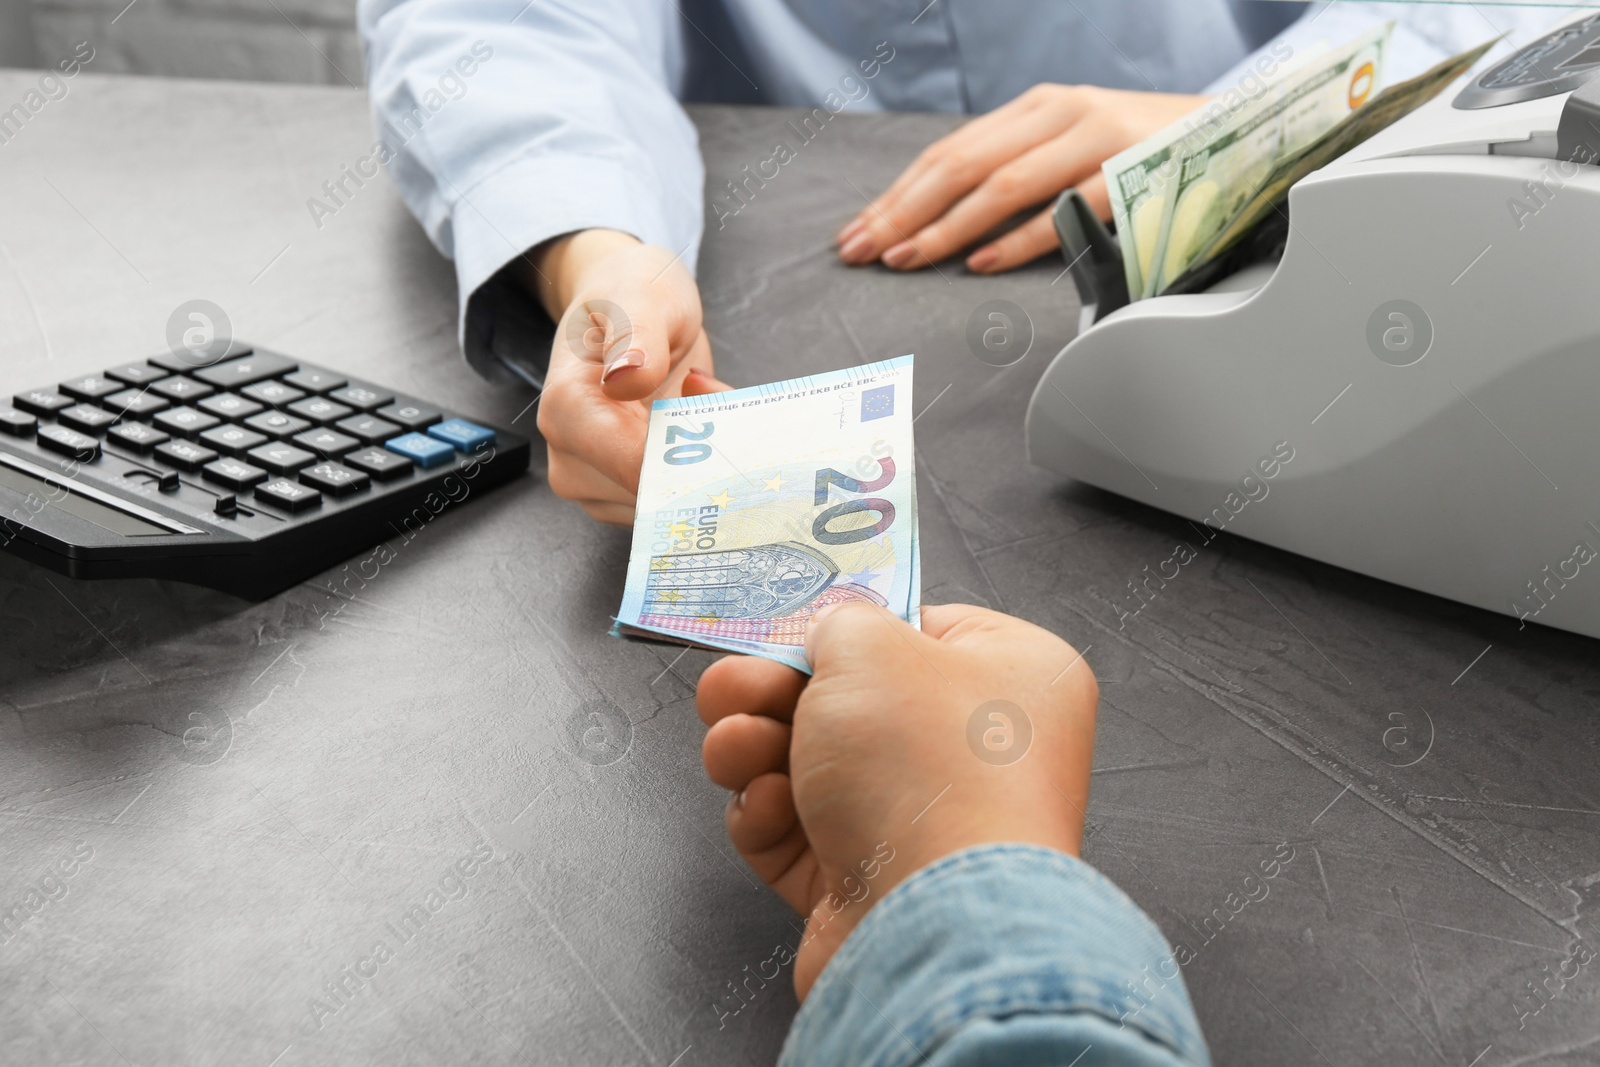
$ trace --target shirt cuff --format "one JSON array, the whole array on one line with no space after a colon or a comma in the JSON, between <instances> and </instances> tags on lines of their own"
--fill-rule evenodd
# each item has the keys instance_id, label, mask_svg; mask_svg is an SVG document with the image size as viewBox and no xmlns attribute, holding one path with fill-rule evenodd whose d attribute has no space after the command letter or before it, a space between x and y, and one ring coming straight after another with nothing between
<instances>
[{"instance_id":1,"label":"shirt cuff","mask_svg":"<svg viewBox=\"0 0 1600 1067\"><path fill-rule=\"evenodd\" d=\"M786 1067L845 1063L891 1065L997 1062L987 1054L1006 1048L1008 1063L1045 1063L1067 1046L1100 1042L1100 1051L1085 1062L1209 1064L1208 1054L1174 953L1152 921L1114 884L1086 864L1060 852L1026 845L988 845L962 851L914 874L871 909L821 974L792 1026L781 1063Z\"/></svg>"},{"instance_id":2,"label":"shirt cuff","mask_svg":"<svg viewBox=\"0 0 1600 1067\"><path fill-rule=\"evenodd\" d=\"M459 292L458 332L463 351L473 369L494 380L518 380L539 386L545 373L554 326L525 281L531 270L522 254L552 237L589 228L608 228L631 234L646 244L669 246L674 230L657 196L624 161L609 158L563 156L519 159L455 195L451 211L451 248L455 262ZM681 257L692 272L700 244L697 237Z\"/></svg>"}]
</instances>

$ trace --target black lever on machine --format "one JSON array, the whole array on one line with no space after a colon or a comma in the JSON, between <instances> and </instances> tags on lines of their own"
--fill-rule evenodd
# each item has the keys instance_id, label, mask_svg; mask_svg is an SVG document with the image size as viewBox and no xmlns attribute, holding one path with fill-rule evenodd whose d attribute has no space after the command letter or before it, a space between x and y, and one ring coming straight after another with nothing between
<instances>
[{"instance_id":1,"label":"black lever on machine","mask_svg":"<svg viewBox=\"0 0 1600 1067\"><path fill-rule=\"evenodd\" d=\"M1079 327L1081 331L1130 303L1119 240L1110 233L1077 189L1068 189L1059 197L1053 210L1053 221L1080 297L1082 308Z\"/></svg>"}]
</instances>

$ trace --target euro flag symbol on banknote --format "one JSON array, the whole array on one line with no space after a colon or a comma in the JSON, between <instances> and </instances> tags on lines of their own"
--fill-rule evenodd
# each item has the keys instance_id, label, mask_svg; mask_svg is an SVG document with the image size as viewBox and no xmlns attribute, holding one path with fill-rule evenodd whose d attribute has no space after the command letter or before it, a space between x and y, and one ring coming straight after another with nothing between
<instances>
[{"instance_id":1,"label":"euro flag symbol on banknote","mask_svg":"<svg viewBox=\"0 0 1600 1067\"><path fill-rule=\"evenodd\" d=\"M652 407L624 600L612 632L765 656L809 672L803 650L807 624L822 606L853 600L887 607L916 626L920 610L920 571L910 399L912 356L763 387L658 402Z\"/></svg>"},{"instance_id":2,"label":"euro flag symbol on banknote","mask_svg":"<svg viewBox=\"0 0 1600 1067\"><path fill-rule=\"evenodd\" d=\"M894 388L892 384L867 390L862 396L860 420L865 422L892 416L894 412Z\"/></svg>"}]
</instances>

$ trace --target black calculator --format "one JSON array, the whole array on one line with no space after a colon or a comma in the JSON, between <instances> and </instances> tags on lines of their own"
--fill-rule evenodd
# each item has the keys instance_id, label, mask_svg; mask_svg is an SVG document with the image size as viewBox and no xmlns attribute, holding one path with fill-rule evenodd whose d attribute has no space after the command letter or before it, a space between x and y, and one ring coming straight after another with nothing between
<instances>
[{"instance_id":1,"label":"black calculator","mask_svg":"<svg viewBox=\"0 0 1600 1067\"><path fill-rule=\"evenodd\" d=\"M78 578L149 577L194 583L251 599L264 599L383 541L409 539L443 512L527 471L529 439L334 370L236 342L208 360L186 352L166 354L16 393L0 406L0 548L63 574Z\"/></svg>"}]
</instances>

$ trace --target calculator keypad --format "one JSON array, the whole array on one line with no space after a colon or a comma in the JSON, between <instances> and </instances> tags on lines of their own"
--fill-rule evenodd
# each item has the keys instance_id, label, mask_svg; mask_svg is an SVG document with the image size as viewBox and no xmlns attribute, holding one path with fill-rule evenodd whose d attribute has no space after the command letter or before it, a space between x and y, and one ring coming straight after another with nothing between
<instances>
[{"instance_id":1,"label":"calculator keypad","mask_svg":"<svg viewBox=\"0 0 1600 1067\"><path fill-rule=\"evenodd\" d=\"M150 452L157 446L171 439L169 434L137 422L124 422L107 431L107 439L110 443L118 445L136 453L142 454Z\"/></svg>"},{"instance_id":2,"label":"calculator keypad","mask_svg":"<svg viewBox=\"0 0 1600 1067\"><path fill-rule=\"evenodd\" d=\"M90 375L84 377L60 383L59 389L61 393L81 401L92 402L124 388L122 383L108 377Z\"/></svg>"},{"instance_id":3,"label":"calculator keypad","mask_svg":"<svg viewBox=\"0 0 1600 1067\"><path fill-rule=\"evenodd\" d=\"M318 490L284 478L279 478L258 487L255 491L255 498L259 501L296 513L316 507L321 503L321 495Z\"/></svg>"},{"instance_id":4,"label":"calculator keypad","mask_svg":"<svg viewBox=\"0 0 1600 1067\"><path fill-rule=\"evenodd\" d=\"M291 437L311 428L311 423L304 419L280 411L265 411L244 420L244 425L275 438Z\"/></svg>"},{"instance_id":5,"label":"calculator keypad","mask_svg":"<svg viewBox=\"0 0 1600 1067\"><path fill-rule=\"evenodd\" d=\"M171 401L165 398L140 389L131 388L112 394L101 401L108 410L120 413L126 416L140 418L152 416L171 407Z\"/></svg>"},{"instance_id":6,"label":"calculator keypad","mask_svg":"<svg viewBox=\"0 0 1600 1067\"><path fill-rule=\"evenodd\" d=\"M290 444L278 442L261 445L250 450L246 457L249 461L266 469L274 474L283 475L290 474L317 461L318 457L313 453Z\"/></svg>"},{"instance_id":7,"label":"calculator keypad","mask_svg":"<svg viewBox=\"0 0 1600 1067\"><path fill-rule=\"evenodd\" d=\"M239 390L243 395L267 405L281 407L303 398L306 394L302 391L278 381L262 381Z\"/></svg>"},{"instance_id":8,"label":"calculator keypad","mask_svg":"<svg viewBox=\"0 0 1600 1067\"><path fill-rule=\"evenodd\" d=\"M172 440L155 448L155 457L183 471L192 472L198 471L202 466L217 459L219 454L213 450L182 440Z\"/></svg>"},{"instance_id":9,"label":"calculator keypad","mask_svg":"<svg viewBox=\"0 0 1600 1067\"><path fill-rule=\"evenodd\" d=\"M206 479L236 490L245 489L267 479L268 472L256 466L234 459L223 458L207 464L202 469L202 475Z\"/></svg>"},{"instance_id":10,"label":"calculator keypad","mask_svg":"<svg viewBox=\"0 0 1600 1067\"><path fill-rule=\"evenodd\" d=\"M195 406L199 409L227 420L240 421L264 410L264 404L230 393L220 393L212 396L198 402Z\"/></svg>"},{"instance_id":11,"label":"calculator keypad","mask_svg":"<svg viewBox=\"0 0 1600 1067\"><path fill-rule=\"evenodd\" d=\"M10 406L0 406L0 431L8 435L18 437L27 437L32 435L38 426L38 419L33 415Z\"/></svg>"},{"instance_id":12,"label":"calculator keypad","mask_svg":"<svg viewBox=\"0 0 1600 1067\"><path fill-rule=\"evenodd\" d=\"M98 436L117 420L117 416L93 405L81 403L57 412L57 419L61 424L81 432Z\"/></svg>"},{"instance_id":13,"label":"calculator keypad","mask_svg":"<svg viewBox=\"0 0 1600 1067\"><path fill-rule=\"evenodd\" d=\"M299 480L304 484L336 497L342 497L367 489L370 485L370 475L333 462L324 462L300 471Z\"/></svg>"},{"instance_id":14,"label":"calculator keypad","mask_svg":"<svg viewBox=\"0 0 1600 1067\"><path fill-rule=\"evenodd\" d=\"M37 440L42 447L81 462L90 462L99 457L100 445L97 439L61 425L49 425L38 429Z\"/></svg>"},{"instance_id":15,"label":"calculator keypad","mask_svg":"<svg viewBox=\"0 0 1600 1067\"><path fill-rule=\"evenodd\" d=\"M70 398L49 390L34 390L17 394L13 397L13 402L16 407L40 416L50 416L63 408L70 406L75 402Z\"/></svg>"},{"instance_id":16,"label":"calculator keypad","mask_svg":"<svg viewBox=\"0 0 1600 1067\"><path fill-rule=\"evenodd\" d=\"M177 402L185 403L211 395L216 391L213 387L188 378L175 376L151 384L147 389Z\"/></svg>"},{"instance_id":17,"label":"calculator keypad","mask_svg":"<svg viewBox=\"0 0 1600 1067\"><path fill-rule=\"evenodd\" d=\"M318 424L326 424L335 422L352 414L352 408L320 396L306 398L287 405L288 412Z\"/></svg>"},{"instance_id":18,"label":"calculator keypad","mask_svg":"<svg viewBox=\"0 0 1600 1067\"><path fill-rule=\"evenodd\" d=\"M495 432L408 397L319 368L302 366L281 356L238 348L228 358L207 365L180 355L164 355L16 394L9 405L0 400L0 435L21 447L41 449L91 466L105 456L122 458L122 466L105 466L106 475L145 493L193 493L205 485L205 513L240 522L265 513L278 522L324 507L345 505L440 469L467 462Z\"/></svg>"},{"instance_id":19,"label":"calculator keypad","mask_svg":"<svg viewBox=\"0 0 1600 1067\"><path fill-rule=\"evenodd\" d=\"M222 420L216 417L185 406L172 409L154 416L154 424L172 434L194 438L204 431L220 424Z\"/></svg>"},{"instance_id":20,"label":"calculator keypad","mask_svg":"<svg viewBox=\"0 0 1600 1067\"><path fill-rule=\"evenodd\" d=\"M199 442L229 455L237 456L265 443L268 439L265 435L245 428L224 424L201 433L198 438Z\"/></svg>"}]
</instances>

